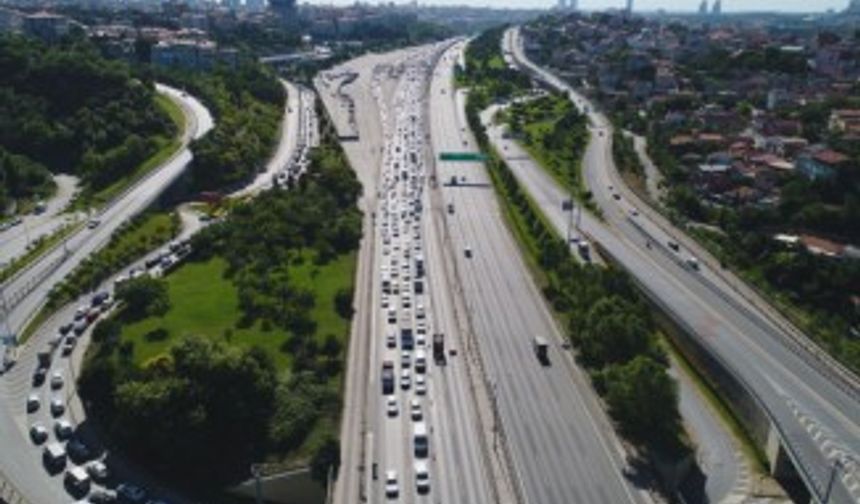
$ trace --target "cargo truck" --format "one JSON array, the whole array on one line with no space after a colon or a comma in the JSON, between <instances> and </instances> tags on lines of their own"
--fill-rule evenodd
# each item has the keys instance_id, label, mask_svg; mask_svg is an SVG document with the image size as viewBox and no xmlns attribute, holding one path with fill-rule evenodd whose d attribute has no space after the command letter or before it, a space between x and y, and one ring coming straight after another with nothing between
<instances>
[{"instance_id":1,"label":"cargo truck","mask_svg":"<svg viewBox=\"0 0 860 504\"><path fill-rule=\"evenodd\" d=\"M394 393L394 389L395 385L394 380L395 380L394 373L394 365L393 361L389 360L384 360L382 366L382 392L386 395Z\"/></svg>"},{"instance_id":2,"label":"cargo truck","mask_svg":"<svg viewBox=\"0 0 860 504\"><path fill-rule=\"evenodd\" d=\"M543 365L549 365L548 354L548 345L547 341L543 338L539 336L535 336L533 340L533 344L534 350L538 359Z\"/></svg>"},{"instance_id":3,"label":"cargo truck","mask_svg":"<svg viewBox=\"0 0 860 504\"><path fill-rule=\"evenodd\" d=\"M435 333L433 336L433 351L434 361L438 364L442 365L446 362L444 339L444 334L440 333Z\"/></svg>"}]
</instances>

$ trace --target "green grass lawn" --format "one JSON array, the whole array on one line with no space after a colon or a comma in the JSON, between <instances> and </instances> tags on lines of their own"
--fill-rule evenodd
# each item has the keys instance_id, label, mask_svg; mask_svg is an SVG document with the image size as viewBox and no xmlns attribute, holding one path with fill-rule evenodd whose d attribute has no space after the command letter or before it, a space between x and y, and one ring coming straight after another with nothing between
<instances>
[{"instance_id":1,"label":"green grass lawn","mask_svg":"<svg viewBox=\"0 0 860 504\"><path fill-rule=\"evenodd\" d=\"M171 309L162 317L152 317L124 325L121 338L134 343L134 361L138 366L165 352L173 340L184 335L194 334L215 338L221 338L233 344L246 347L258 346L272 356L279 369L289 369L291 358L282 348L289 336L283 329L263 330L259 322L248 328L235 327L240 315L237 290L230 280L225 278L226 262L218 257L205 262L194 262L183 265L167 277ZM318 323L316 336L321 343L325 335L331 333L343 338L347 337L349 322L335 314L333 301L336 291L352 284L355 265L355 254L348 254L322 266L316 266L309 259L292 270L296 282L313 289L317 300L311 316ZM153 339L152 334L159 329L167 330L167 338Z\"/></svg>"}]
</instances>

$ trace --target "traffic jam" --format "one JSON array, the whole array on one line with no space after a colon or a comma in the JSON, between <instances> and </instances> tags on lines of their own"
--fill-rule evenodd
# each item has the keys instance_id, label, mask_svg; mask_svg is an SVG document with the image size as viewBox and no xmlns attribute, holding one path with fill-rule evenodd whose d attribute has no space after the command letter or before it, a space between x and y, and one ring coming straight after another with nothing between
<instances>
[{"instance_id":1,"label":"traffic jam","mask_svg":"<svg viewBox=\"0 0 860 504\"><path fill-rule=\"evenodd\" d=\"M423 190L426 181L423 95L432 58L428 56L397 67L402 74L390 109L386 109L381 88L376 80L373 89L380 106L386 142L383 151L378 207L375 217L381 254L377 297L381 313L377 327L382 359L380 379L384 419L381 424L385 456L375 457L372 477L384 486L380 490L388 501L411 501L414 495L427 496L432 489L432 431L429 411L433 401L429 398L431 355L435 364L444 364L444 335L431 333L427 271L422 233L425 200ZM408 440L409 449L403 450L403 440ZM393 110L393 118L387 115L385 110Z\"/></svg>"}]
</instances>

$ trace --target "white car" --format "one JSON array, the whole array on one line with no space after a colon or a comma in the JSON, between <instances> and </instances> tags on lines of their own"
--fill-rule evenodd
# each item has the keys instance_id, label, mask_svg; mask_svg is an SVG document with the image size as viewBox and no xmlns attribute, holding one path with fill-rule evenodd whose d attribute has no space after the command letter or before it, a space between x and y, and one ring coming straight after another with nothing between
<instances>
[{"instance_id":1,"label":"white car","mask_svg":"<svg viewBox=\"0 0 860 504\"><path fill-rule=\"evenodd\" d=\"M50 408L51 414L55 417L61 416L65 411L66 407L62 399L58 398L53 398L50 403Z\"/></svg>"},{"instance_id":2,"label":"white car","mask_svg":"<svg viewBox=\"0 0 860 504\"><path fill-rule=\"evenodd\" d=\"M50 384L52 389L58 389L63 387L64 381L63 374L59 371L55 371L51 377Z\"/></svg>"},{"instance_id":3,"label":"white car","mask_svg":"<svg viewBox=\"0 0 860 504\"><path fill-rule=\"evenodd\" d=\"M27 399L26 404L26 408L28 413L32 413L38 410L40 406L40 400L38 394L30 394Z\"/></svg>"},{"instance_id":4,"label":"white car","mask_svg":"<svg viewBox=\"0 0 860 504\"><path fill-rule=\"evenodd\" d=\"M421 395L426 395L427 389L426 377L422 374L416 374L415 379L415 390L416 394Z\"/></svg>"},{"instance_id":5,"label":"white car","mask_svg":"<svg viewBox=\"0 0 860 504\"><path fill-rule=\"evenodd\" d=\"M399 493L399 487L397 478L397 474L395 470L387 470L385 478L385 493L387 498L392 499L398 497Z\"/></svg>"},{"instance_id":6,"label":"white car","mask_svg":"<svg viewBox=\"0 0 860 504\"><path fill-rule=\"evenodd\" d=\"M410 405L410 416L413 421L421 421L423 417L423 412L422 412L420 400L416 398L412 398Z\"/></svg>"},{"instance_id":7,"label":"white car","mask_svg":"<svg viewBox=\"0 0 860 504\"><path fill-rule=\"evenodd\" d=\"M411 366L411 356L410 352L404 350L401 356L401 367L405 369L410 368Z\"/></svg>"},{"instance_id":8,"label":"white car","mask_svg":"<svg viewBox=\"0 0 860 504\"><path fill-rule=\"evenodd\" d=\"M407 369L403 369L401 375L401 388L405 390L409 389L411 385L411 372Z\"/></svg>"},{"instance_id":9,"label":"white car","mask_svg":"<svg viewBox=\"0 0 860 504\"><path fill-rule=\"evenodd\" d=\"M386 337L386 345L387 347L392 349L396 348L397 343L396 338L396 334L394 333L389 333Z\"/></svg>"},{"instance_id":10,"label":"white car","mask_svg":"<svg viewBox=\"0 0 860 504\"><path fill-rule=\"evenodd\" d=\"M398 408L397 401L395 397L388 397L386 404L386 409L388 417L396 417L398 414Z\"/></svg>"},{"instance_id":11,"label":"white car","mask_svg":"<svg viewBox=\"0 0 860 504\"><path fill-rule=\"evenodd\" d=\"M414 467L416 488L419 494L425 494L429 492L430 488L429 468L426 461L421 460L415 462Z\"/></svg>"}]
</instances>

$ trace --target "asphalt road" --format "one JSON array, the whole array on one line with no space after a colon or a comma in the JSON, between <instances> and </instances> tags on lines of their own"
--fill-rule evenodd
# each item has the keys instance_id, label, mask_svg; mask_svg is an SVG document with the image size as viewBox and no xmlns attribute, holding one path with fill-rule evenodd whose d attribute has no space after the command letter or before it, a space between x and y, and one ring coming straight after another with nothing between
<instances>
[{"instance_id":1,"label":"asphalt road","mask_svg":"<svg viewBox=\"0 0 860 504\"><path fill-rule=\"evenodd\" d=\"M635 278L649 296L664 307L670 315L686 327L754 393L766 407L792 457L817 491L823 494L837 459L843 466L837 476L830 502L860 503L860 402L856 388L831 374L819 360L798 344L762 305L752 303L726 280L726 273L714 270L704 260L696 271L686 262L693 253L683 245L677 254L665 245L671 240L687 243L679 230L673 228L638 203L629 202L635 197L624 188L616 172L611 154L611 130L606 119L568 86L543 70L530 65L551 82L567 92L579 107L587 106L593 133L583 163L586 181L600 207L604 210L605 223L585 214L581 228L589 234ZM541 170L517 168L517 163L512 163L512 169L558 230L564 228L565 216L560 202L569 196ZM513 43L518 62L525 62L520 43ZM635 208L640 214L635 216L630 212Z\"/></svg>"},{"instance_id":2,"label":"asphalt road","mask_svg":"<svg viewBox=\"0 0 860 504\"><path fill-rule=\"evenodd\" d=\"M506 225L485 168L481 163L447 162L437 161L436 170L444 201L454 207L446 220L470 319L485 372L497 404L500 444L508 444L514 482L524 503L613 503L650 501L648 491L637 486L639 479L626 464L623 450L589 383L562 345L563 337L548 310ZM465 96L453 87L453 65L461 56L454 51L438 67L430 90L431 137L435 155L445 151L476 151L476 145L468 130L465 114ZM550 341L550 366L543 366L536 357L532 345L534 336L541 336ZM451 184L451 177L457 177L457 184Z\"/></svg>"},{"instance_id":3,"label":"asphalt road","mask_svg":"<svg viewBox=\"0 0 860 504\"><path fill-rule=\"evenodd\" d=\"M53 197L45 201L45 210L39 214L32 214L21 216L22 222L4 231L0 231L0 269L14 259L24 254L29 246L37 239L51 235L63 225L81 217L76 215L65 215L63 211L72 198L76 190L77 178L73 176L64 174L53 176L57 189Z\"/></svg>"},{"instance_id":4,"label":"asphalt road","mask_svg":"<svg viewBox=\"0 0 860 504\"><path fill-rule=\"evenodd\" d=\"M424 100L427 78L442 46L425 46L378 55L367 55L332 70L332 75L355 74L355 81L341 88L322 78L316 82L331 115L349 113L342 103L349 101L355 109L355 125L343 116L335 121L350 133L357 129L360 141L343 144L366 190L361 204L367 215L358 276L359 280L348 377L345 418L353 419L343 424L343 468L335 489L335 502L483 502L494 502L489 478L485 472L464 359L451 358L445 367L428 362L427 372L418 373L412 360L406 367L402 363L403 352L415 359L415 351L404 351L398 341L395 348L388 347L385 337L398 332L401 324L409 325L429 342L432 332L445 332L448 345L457 345L457 327L444 268L444 247L436 235L437 230L429 215L435 211L426 190L426 158ZM413 455L413 425L409 407L412 400L419 401L423 422L429 429L430 453L427 460ZM394 361L396 380L395 393L382 396L380 377L382 360ZM430 488L427 494L418 493L413 465L418 460L426 460L429 466ZM385 473L390 470L397 471L398 497L385 497ZM384 294L382 287L382 268L392 273L391 282L398 285L398 293ZM426 276L420 277L414 259L421 253L425 256ZM404 208L421 200L423 209L407 217ZM426 379L426 393L418 392L414 382L420 375ZM397 414L387 412L387 399L396 400ZM413 281L422 278L425 290L416 293ZM405 371L413 382L405 389L400 375ZM394 324L388 321L388 310L394 310Z\"/></svg>"}]
</instances>

